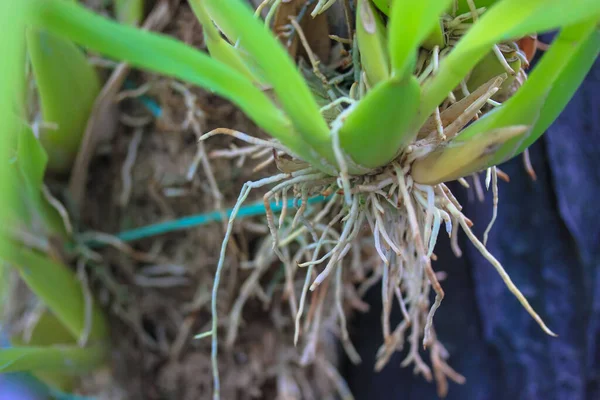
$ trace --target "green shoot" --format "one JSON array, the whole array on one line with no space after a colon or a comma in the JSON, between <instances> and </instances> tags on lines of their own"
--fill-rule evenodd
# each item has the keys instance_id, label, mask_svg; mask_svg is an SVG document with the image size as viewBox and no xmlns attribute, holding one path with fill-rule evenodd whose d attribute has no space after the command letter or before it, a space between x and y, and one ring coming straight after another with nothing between
<instances>
[{"instance_id":1,"label":"green shoot","mask_svg":"<svg viewBox=\"0 0 600 400\"><path fill-rule=\"evenodd\" d=\"M386 29L380 16L373 8L369 0L359 0L357 4L356 19L356 33L360 54L361 64L366 73L369 84L373 86L382 81L386 80L390 75L390 69L389 58L387 50L387 40Z\"/></svg>"}]
</instances>

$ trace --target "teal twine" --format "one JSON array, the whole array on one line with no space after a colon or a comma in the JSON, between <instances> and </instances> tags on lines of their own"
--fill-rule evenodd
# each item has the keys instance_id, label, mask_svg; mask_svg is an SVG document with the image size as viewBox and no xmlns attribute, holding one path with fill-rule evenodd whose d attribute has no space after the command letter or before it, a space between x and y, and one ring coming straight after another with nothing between
<instances>
[{"instance_id":1,"label":"teal twine","mask_svg":"<svg viewBox=\"0 0 600 400\"><path fill-rule=\"evenodd\" d=\"M125 242L129 242L170 232L183 230L204 225L208 223L222 220L222 213L217 211L207 213L184 217L177 219L149 225L118 233L116 237ZM264 215L266 212L263 202L241 207L238 212L237 217L240 218ZM308 199L307 204L313 204L323 202L329 198L322 196L318 196ZM281 211L283 207L282 203L276 204L273 202L270 207L274 213ZM287 207L291 209L294 205L294 199L287 200ZM232 209L224 211L228 219L231 215ZM297 204L301 204L300 200Z\"/></svg>"},{"instance_id":2,"label":"teal twine","mask_svg":"<svg viewBox=\"0 0 600 400\"><path fill-rule=\"evenodd\" d=\"M162 115L162 110L159 104L153 99L145 95L141 95L138 99L153 115L156 118L160 118ZM131 90L137 88L131 80L126 80L124 84L124 88Z\"/></svg>"}]
</instances>

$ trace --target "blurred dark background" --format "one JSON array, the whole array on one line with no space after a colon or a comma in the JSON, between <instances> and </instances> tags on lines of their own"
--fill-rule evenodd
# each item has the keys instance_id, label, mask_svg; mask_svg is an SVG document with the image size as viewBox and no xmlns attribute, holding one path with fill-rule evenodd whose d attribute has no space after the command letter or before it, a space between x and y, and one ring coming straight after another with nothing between
<instances>
[{"instance_id":1,"label":"blurred dark background","mask_svg":"<svg viewBox=\"0 0 600 400\"><path fill-rule=\"evenodd\" d=\"M488 248L501 262L514 281L548 325L559 337L546 336L508 290L494 269L462 235L461 245L464 255L459 259L452 254L446 235L440 235L434 269L448 272L443 284L446 296L434 319L438 337L451 354L449 364L468 379L465 385L450 384L447 400L596 400L600 399L600 223L598 211L600 196L600 63L597 62L566 109L543 137L530 148L531 159L538 178L534 183L525 171L521 156L501 166L511 179L510 183L499 182L499 214L489 239ZM369 313L356 316L352 322L352 338L364 362L359 366L345 365L345 376L357 400L437 399L436 387L419 376L414 376L412 367L399 367L406 354L396 353L380 374L373 371L376 353L382 341L380 287L374 287L368 295ZM469 197L464 188L454 184L452 188L464 207L463 212L475 222L474 230L480 239L492 215L491 192L483 203ZM399 310L395 310L395 325L401 318Z\"/></svg>"}]
</instances>

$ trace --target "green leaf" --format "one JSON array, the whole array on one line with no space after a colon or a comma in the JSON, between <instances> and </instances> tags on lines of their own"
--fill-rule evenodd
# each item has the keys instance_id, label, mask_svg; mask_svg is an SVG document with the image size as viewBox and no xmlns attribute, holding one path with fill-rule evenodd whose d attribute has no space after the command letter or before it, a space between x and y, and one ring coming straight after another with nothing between
<instances>
[{"instance_id":1,"label":"green leaf","mask_svg":"<svg viewBox=\"0 0 600 400\"><path fill-rule=\"evenodd\" d=\"M524 139L530 143L542 134L544 130L540 129L548 126L558 115L568 100L563 98L562 87L557 85L561 78L566 80L577 79L583 79L585 68L576 64L583 61L574 57L582 54L586 60L583 64L591 67L591 59L598 55L598 31L595 19L564 28L558 35L540 61L533 70L528 79L515 95L498 108L473 124L460 135L466 139L483 134L487 131L511 125L524 124L537 128L534 135L530 132L522 138L516 138L507 142L496 152L496 156L490 161L494 164L498 164L507 160L515 155L522 146ZM568 67L576 69L578 75L572 76ZM579 51L591 52L584 54Z\"/></svg>"},{"instance_id":2,"label":"green leaf","mask_svg":"<svg viewBox=\"0 0 600 400\"><path fill-rule=\"evenodd\" d=\"M401 77L412 72L412 66L415 61L417 50L422 43L440 23L440 16L448 6L451 0L422 0L418 1L408 0L394 0L390 12L390 19L388 24L389 34L389 50L393 75Z\"/></svg>"},{"instance_id":3,"label":"green leaf","mask_svg":"<svg viewBox=\"0 0 600 400\"><path fill-rule=\"evenodd\" d=\"M203 28L205 42L209 52L212 57L226 64L241 73L254 83L260 83L259 79L253 73L238 50L229 43L223 38L204 8L204 0L190 0L189 4Z\"/></svg>"},{"instance_id":4,"label":"green leaf","mask_svg":"<svg viewBox=\"0 0 600 400\"><path fill-rule=\"evenodd\" d=\"M78 151L93 104L101 89L100 82L95 70L87 61L85 54L71 42L48 32L33 29L27 31L27 46L40 99L43 119L44 123L55 124L56 127L41 128L41 140L48 153L48 169L55 172L65 173L69 171Z\"/></svg>"},{"instance_id":5,"label":"green leaf","mask_svg":"<svg viewBox=\"0 0 600 400\"><path fill-rule=\"evenodd\" d=\"M436 45L439 49L443 49L446 45L446 41L444 31L444 29L440 21L440 23L434 25L432 30L427 37L420 46L429 50L433 50Z\"/></svg>"},{"instance_id":6,"label":"green leaf","mask_svg":"<svg viewBox=\"0 0 600 400\"><path fill-rule=\"evenodd\" d=\"M361 64L366 74L370 86L374 86L378 83L390 77L390 66L387 46L386 29L382 19L372 6L369 0L359 0L357 4L356 17L356 36L361 59Z\"/></svg>"},{"instance_id":7,"label":"green leaf","mask_svg":"<svg viewBox=\"0 0 600 400\"><path fill-rule=\"evenodd\" d=\"M364 97L348 115L340 131L340 143L345 153L351 157L354 162L364 167L373 168L385 165L395 157L401 149L413 139L416 132L410 131L411 123L419 103L420 87L416 77L411 76L405 79L392 78L379 84Z\"/></svg>"},{"instance_id":8,"label":"green leaf","mask_svg":"<svg viewBox=\"0 0 600 400\"><path fill-rule=\"evenodd\" d=\"M67 3L60 0L26 0L30 11L29 23L68 38L79 44L121 61L126 61L134 66L179 79L198 85L230 100L240 107L256 124L288 147L296 154L320 168L330 171L315 159L309 146L296 134L289 120L273 103L268 96L255 86L245 76L234 69L181 42L166 36L119 24L91 12L80 5Z\"/></svg>"},{"instance_id":9,"label":"green leaf","mask_svg":"<svg viewBox=\"0 0 600 400\"><path fill-rule=\"evenodd\" d=\"M600 53L600 29L595 29L590 35L579 47L554 81L551 87L546 100L540 112L540 116L528 136L519 147L515 155L522 153L528 147L536 141L550 126L556 119L564 109L582 83L585 77L592 67L597 58Z\"/></svg>"},{"instance_id":10,"label":"green leaf","mask_svg":"<svg viewBox=\"0 0 600 400\"><path fill-rule=\"evenodd\" d=\"M372 0L376 7L382 12L386 15L389 15L390 11L390 5L392 0Z\"/></svg>"},{"instance_id":11,"label":"green leaf","mask_svg":"<svg viewBox=\"0 0 600 400\"><path fill-rule=\"evenodd\" d=\"M81 284L72 271L62 264L52 260L47 256L39 254L3 237L0 237L0 258L17 269L21 277L30 288L77 339L81 336L85 328L85 302ZM92 321L89 336L90 340L104 340L107 336L107 325L102 312L98 304L94 302L91 315Z\"/></svg>"},{"instance_id":12,"label":"green leaf","mask_svg":"<svg viewBox=\"0 0 600 400\"><path fill-rule=\"evenodd\" d=\"M329 162L335 163L328 126L320 113L319 108L316 102L293 61L279 42L262 22L254 17L252 10L243 2L239 0L204 0L206 9L210 16L218 22L219 27L226 31L235 32L240 39L239 45L246 50L253 57L253 61L259 66L265 79L273 88L279 102L291 120L296 130L308 144Z\"/></svg>"},{"instance_id":13,"label":"green leaf","mask_svg":"<svg viewBox=\"0 0 600 400\"><path fill-rule=\"evenodd\" d=\"M17 136L18 140L15 163L16 171L19 177L14 177L15 190L27 197L17 204L18 207L24 206L29 208L29 210L19 214L22 216L26 214L31 216L36 215L42 220L45 226L45 232L31 232L29 233L48 235L55 235L65 240L69 237L61 217L57 211L53 208L42 194L43 179L45 174L48 157L40 142L34 135L30 127L19 120ZM20 221L23 223L31 222L28 216L26 220Z\"/></svg>"},{"instance_id":14,"label":"green leaf","mask_svg":"<svg viewBox=\"0 0 600 400\"><path fill-rule=\"evenodd\" d=\"M34 346L71 345L75 345L77 342L71 332L67 330L65 326L49 311L45 310L37 320L32 330L27 342L18 337L10 339L13 346L25 346L29 345Z\"/></svg>"},{"instance_id":15,"label":"green leaf","mask_svg":"<svg viewBox=\"0 0 600 400\"><path fill-rule=\"evenodd\" d=\"M87 372L102 365L106 361L107 355L107 347L97 345L92 347L82 348L75 346L30 346L6 348L0 349L0 373L18 372L27 371L62 371L72 373L82 373Z\"/></svg>"},{"instance_id":16,"label":"green leaf","mask_svg":"<svg viewBox=\"0 0 600 400\"><path fill-rule=\"evenodd\" d=\"M30 127L23 123L20 123L19 126L17 154L17 158L16 162L27 187L30 192L30 196L39 195L43 182L48 157L44 149L32 131Z\"/></svg>"},{"instance_id":17,"label":"green leaf","mask_svg":"<svg viewBox=\"0 0 600 400\"><path fill-rule=\"evenodd\" d=\"M417 160L412 164L411 175L417 183L432 185L457 179L479 171L489 166L495 156L497 150L510 140L524 137L529 127L525 125L500 128L488 131L483 135L466 138L459 136L425 156Z\"/></svg>"},{"instance_id":18,"label":"green leaf","mask_svg":"<svg viewBox=\"0 0 600 400\"><path fill-rule=\"evenodd\" d=\"M583 20L600 18L600 3L596 0L574 0L570 1L558 0L504 0L495 4L480 18L460 41L452 52L441 63L437 74L424 84L419 123L423 123L434 110L471 70L491 49L494 44L504 41L573 24Z\"/></svg>"},{"instance_id":19,"label":"green leaf","mask_svg":"<svg viewBox=\"0 0 600 400\"><path fill-rule=\"evenodd\" d=\"M3 135L0 141L0 191L3 195L0 199L0 223L4 225L11 218L15 218L14 211L15 197L14 182L14 172L15 166L9 160L14 157L14 152L17 145L17 135L13 134L20 129L20 122L15 116L23 116L26 81L25 76L25 50L24 31L25 9L23 2L16 2L0 1L0 25L6 38L12 38L8 40L0 40L0 53L4 59L0 64L0 120L2 124ZM7 294L5 290L8 286L8 272L6 266L0 266L0 307L2 307Z\"/></svg>"}]
</instances>

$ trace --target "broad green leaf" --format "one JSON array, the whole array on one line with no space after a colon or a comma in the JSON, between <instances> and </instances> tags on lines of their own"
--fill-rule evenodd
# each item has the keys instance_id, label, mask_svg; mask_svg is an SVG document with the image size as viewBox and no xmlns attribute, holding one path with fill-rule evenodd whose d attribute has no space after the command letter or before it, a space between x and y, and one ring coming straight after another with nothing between
<instances>
[{"instance_id":1,"label":"broad green leaf","mask_svg":"<svg viewBox=\"0 0 600 400\"><path fill-rule=\"evenodd\" d=\"M15 242L8 240L4 237L0 237L0 258L17 269L21 277L30 288L75 337L80 338L85 328L85 302L81 284L72 272L66 266L36 252L28 249ZM94 303L92 311L92 323L89 335L90 340L104 340L107 335L107 325L102 312L98 304Z\"/></svg>"},{"instance_id":2,"label":"broad green leaf","mask_svg":"<svg viewBox=\"0 0 600 400\"><path fill-rule=\"evenodd\" d=\"M142 20L144 11L144 0L113 0L113 6L117 20L125 24L136 26L140 24Z\"/></svg>"},{"instance_id":3,"label":"broad green leaf","mask_svg":"<svg viewBox=\"0 0 600 400\"><path fill-rule=\"evenodd\" d=\"M422 0L418 1L408 0L394 0L390 12L390 18L388 23L389 35L389 51L393 75L401 77L408 73L412 72L412 66L415 60L418 48L422 43L433 31L436 24L440 25L440 16L448 6L451 0Z\"/></svg>"},{"instance_id":4,"label":"broad green leaf","mask_svg":"<svg viewBox=\"0 0 600 400\"><path fill-rule=\"evenodd\" d=\"M84 373L100 366L106 361L108 352L106 346L97 345L84 348L73 346L31 346L4 348L0 349L0 373L18 372L25 371L61 371L71 373Z\"/></svg>"},{"instance_id":5,"label":"broad green leaf","mask_svg":"<svg viewBox=\"0 0 600 400\"><path fill-rule=\"evenodd\" d=\"M597 39L598 32L596 21L592 20L564 28L559 34L530 75L528 79L515 95L498 108L468 127L460 136L466 139L485 134L486 131L507 126L525 124L534 127L540 119L542 110L545 114L541 127L548 125L550 120L554 120L560 111L558 106L564 106L568 100L563 99L561 89L556 84L564 72L565 80L569 73L568 67L577 68L579 80L583 74L583 68L570 63L579 53L580 49L592 50L592 54L585 55L588 60L586 64L591 67L590 55L598 54L597 45L595 51L586 46L591 39L593 44ZM495 165L505 161L514 156L525 138L535 140L530 133L521 138L516 138L507 142L496 152L496 156L491 160ZM535 133L539 136L544 132L538 129Z\"/></svg>"},{"instance_id":6,"label":"broad green leaf","mask_svg":"<svg viewBox=\"0 0 600 400\"><path fill-rule=\"evenodd\" d=\"M390 69L385 26L380 16L374 9L369 0L358 0L356 14L356 36L361 59L361 64L366 74L370 86L374 86L378 83L387 79L390 75Z\"/></svg>"},{"instance_id":7,"label":"broad green leaf","mask_svg":"<svg viewBox=\"0 0 600 400\"><path fill-rule=\"evenodd\" d=\"M340 131L340 143L345 153L351 157L354 162L364 167L373 168L384 165L393 159L404 146L414 138L415 132L409 130L419 103L420 87L415 77L411 76L405 79L393 78L381 83L369 92L356 106L347 117Z\"/></svg>"},{"instance_id":8,"label":"broad green leaf","mask_svg":"<svg viewBox=\"0 0 600 400\"><path fill-rule=\"evenodd\" d=\"M573 24L583 20L600 18L600 2L596 0L574 0L570 1L558 0L502 0L490 8L473 26L459 42L456 47L441 63L437 74L424 85L419 123L423 123L435 109L469 72L491 49L494 44L504 41Z\"/></svg>"},{"instance_id":9,"label":"broad green leaf","mask_svg":"<svg viewBox=\"0 0 600 400\"><path fill-rule=\"evenodd\" d=\"M78 150L94 101L100 90L100 82L95 70L87 61L85 54L71 42L54 34L31 28L27 33L27 47L33 70L40 99L42 115L44 124L56 125L52 127L41 126L40 138L48 153L48 169L55 172L64 173L69 172Z\"/></svg>"},{"instance_id":10,"label":"broad green leaf","mask_svg":"<svg viewBox=\"0 0 600 400\"><path fill-rule=\"evenodd\" d=\"M278 101L293 123L296 132L323 157L331 163L335 163L328 127L320 113L318 106L303 78L292 60L279 42L261 21L254 17L252 10L242 0L205 0L205 6L208 13L212 18L218 21L218 25L226 31L236 32L240 39L239 45L243 48L253 57L253 61L259 66L266 82L272 86Z\"/></svg>"},{"instance_id":11,"label":"broad green leaf","mask_svg":"<svg viewBox=\"0 0 600 400\"><path fill-rule=\"evenodd\" d=\"M226 64L241 73L254 83L259 83L258 79L252 72L240 54L238 49L235 48L223 38L204 8L204 0L190 0L189 4L203 28L205 42L209 52L212 57Z\"/></svg>"}]
</instances>

